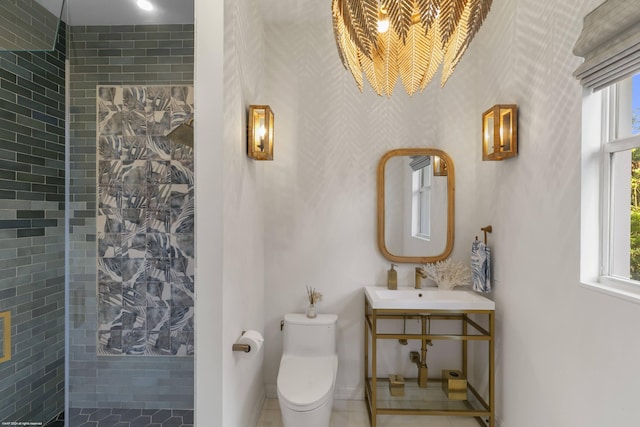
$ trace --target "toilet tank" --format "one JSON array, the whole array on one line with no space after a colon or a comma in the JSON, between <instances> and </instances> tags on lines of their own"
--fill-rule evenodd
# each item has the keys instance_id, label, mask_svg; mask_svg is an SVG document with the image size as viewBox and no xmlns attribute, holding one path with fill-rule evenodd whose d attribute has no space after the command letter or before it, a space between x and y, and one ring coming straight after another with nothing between
<instances>
[{"instance_id":1,"label":"toilet tank","mask_svg":"<svg viewBox=\"0 0 640 427\"><path fill-rule=\"evenodd\" d=\"M334 314L321 314L314 318L309 318L304 314L286 314L284 318L284 329L283 352L293 354L305 356L319 356L332 355L336 354L336 327L338 316Z\"/></svg>"}]
</instances>

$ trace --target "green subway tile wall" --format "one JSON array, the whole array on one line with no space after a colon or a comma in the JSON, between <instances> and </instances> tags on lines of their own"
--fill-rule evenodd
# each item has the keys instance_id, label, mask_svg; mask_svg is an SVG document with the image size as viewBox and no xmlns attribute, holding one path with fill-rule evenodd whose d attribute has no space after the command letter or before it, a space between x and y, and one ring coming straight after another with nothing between
<instances>
[{"instance_id":1,"label":"green subway tile wall","mask_svg":"<svg viewBox=\"0 0 640 427\"><path fill-rule=\"evenodd\" d=\"M96 119L96 86L101 85L112 86L193 84L193 25L138 25L134 26L80 26L71 28L69 38L70 80L70 227L70 313L69 338L70 352L69 391L71 408L189 409L193 409L193 359L185 357L106 357L96 355L97 313L96 217L97 201ZM0 163L4 159L0 150Z\"/></svg>"},{"instance_id":2,"label":"green subway tile wall","mask_svg":"<svg viewBox=\"0 0 640 427\"><path fill-rule=\"evenodd\" d=\"M0 422L21 422L46 423L64 409L64 213L65 149L64 133L65 125L65 76L66 38L64 25L61 26L55 50L44 52L0 52L0 311L11 311L12 359L0 365Z\"/></svg>"}]
</instances>

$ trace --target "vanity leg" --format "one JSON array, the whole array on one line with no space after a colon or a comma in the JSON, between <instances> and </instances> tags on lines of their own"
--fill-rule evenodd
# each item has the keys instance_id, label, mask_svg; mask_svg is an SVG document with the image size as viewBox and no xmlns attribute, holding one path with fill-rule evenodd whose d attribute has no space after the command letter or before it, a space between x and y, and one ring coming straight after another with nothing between
<instances>
[{"instance_id":1,"label":"vanity leg","mask_svg":"<svg viewBox=\"0 0 640 427\"><path fill-rule=\"evenodd\" d=\"M371 422L371 412L372 408L370 403L371 399L367 384L369 376L368 362L369 360L369 352L368 348L369 344L369 333L370 333L367 319L367 315L369 307L368 302L365 297L365 311L364 334L364 378L365 400L366 407L370 422Z\"/></svg>"},{"instance_id":2,"label":"vanity leg","mask_svg":"<svg viewBox=\"0 0 640 427\"><path fill-rule=\"evenodd\" d=\"M377 332L376 315L375 310L372 310L372 326L371 330L372 338L372 378L371 385L372 383L371 394L371 427L376 427L377 421Z\"/></svg>"},{"instance_id":3,"label":"vanity leg","mask_svg":"<svg viewBox=\"0 0 640 427\"><path fill-rule=\"evenodd\" d=\"M468 342L465 338L462 341L462 372L464 377L468 379L468 365L467 367L468 359ZM468 331L467 324L467 314L463 314L462 323L462 336L466 336Z\"/></svg>"},{"instance_id":4,"label":"vanity leg","mask_svg":"<svg viewBox=\"0 0 640 427\"><path fill-rule=\"evenodd\" d=\"M490 416L489 427L495 427L495 353L495 314L492 310L489 314L489 331L490 335L489 346L489 398Z\"/></svg>"}]
</instances>

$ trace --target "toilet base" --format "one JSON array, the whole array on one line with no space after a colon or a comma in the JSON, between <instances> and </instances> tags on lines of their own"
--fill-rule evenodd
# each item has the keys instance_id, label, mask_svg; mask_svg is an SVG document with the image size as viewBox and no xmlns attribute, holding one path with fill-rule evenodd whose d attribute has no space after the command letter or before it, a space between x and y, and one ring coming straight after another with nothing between
<instances>
[{"instance_id":1,"label":"toilet base","mask_svg":"<svg viewBox=\"0 0 640 427\"><path fill-rule=\"evenodd\" d=\"M332 396L321 406L311 411L301 412L292 410L283 405L279 398L279 404L282 417L283 427L329 427L333 401Z\"/></svg>"}]
</instances>

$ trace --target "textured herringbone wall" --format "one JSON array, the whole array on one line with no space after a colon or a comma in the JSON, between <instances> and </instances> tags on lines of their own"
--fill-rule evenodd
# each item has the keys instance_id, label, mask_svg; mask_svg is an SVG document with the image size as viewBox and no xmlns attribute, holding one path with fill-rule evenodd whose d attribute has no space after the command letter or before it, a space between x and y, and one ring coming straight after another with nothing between
<instances>
[{"instance_id":1,"label":"textured herringbone wall","mask_svg":"<svg viewBox=\"0 0 640 427\"><path fill-rule=\"evenodd\" d=\"M377 251L375 226L376 170L378 160L388 150L403 147L441 147L453 157L456 167L456 204L459 212L453 258L466 259L472 236L469 226L481 227L468 217L474 205L475 143L479 133L474 112L474 84L473 53L465 60L445 91L433 85L421 93L409 98L399 86L391 99L379 97L368 87L360 94L351 76L341 65L335 46L329 14L313 21L296 24L276 24L268 27L266 35L269 94L276 114L276 159L265 172L266 194L266 251L266 371L267 394L274 395L278 362L281 354L281 335L277 326L284 313L302 311L305 306L305 285L311 285L325 295L318 309L339 314L339 352L340 360L336 395L341 398L360 398L362 394L363 286L386 284L386 274L389 264ZM407 346L400 350L394 347L384 352L382 364L414 377L407 353L416 346ZM444 351L430 355L430 369L439 370L456 349L444 344ZM399 270L399 286L413 286L413 265L400 265Z\"/></svg>"}]
</instances>

